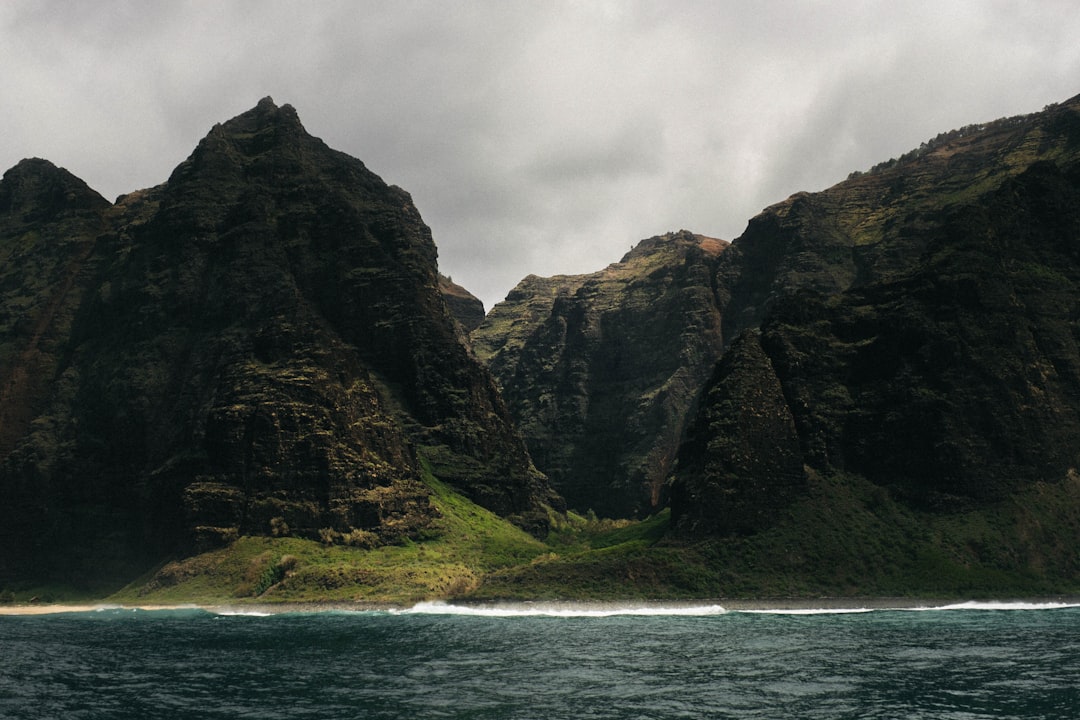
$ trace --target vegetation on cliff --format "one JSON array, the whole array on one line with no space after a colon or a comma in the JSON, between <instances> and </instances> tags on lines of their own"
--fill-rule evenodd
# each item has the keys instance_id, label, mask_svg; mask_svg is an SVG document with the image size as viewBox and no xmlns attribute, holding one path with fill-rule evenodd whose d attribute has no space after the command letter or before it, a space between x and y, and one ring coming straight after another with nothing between
<instances>
[{"instance_id":1,"label":"vegetation on cliff","mask_svg":"<svg viewBox=\"0 0 1080 720\"><path fill-rule=\"evenodd\" d=\"M669 534L667 511L643 521L590 519L571 514L554 524L546 539L533 537L436 482L431 496L440 516L420 538L368 549L296 538L243 537L226 547L166 562L122 589L114 585L88 589L59 585L18 584L4 593L9 601L99 599L136 605L198 602L210 604L359 603L406 605L422 600L443 599L473 602L545 600L649 600L700 598L805 598L868 596L923 598L1048 596L1080 593L1080 566L1072 540L1080 527L1080 512L1074 499L1080 491L1080 478L1072 476L1062 483L1040 483L1005 501L949 515L911 508L857 475L823 476L809 472L806 493L782 511L781 520L762 532L738 537L709 537L691 542Z\"/></svg>"}]
</instances>

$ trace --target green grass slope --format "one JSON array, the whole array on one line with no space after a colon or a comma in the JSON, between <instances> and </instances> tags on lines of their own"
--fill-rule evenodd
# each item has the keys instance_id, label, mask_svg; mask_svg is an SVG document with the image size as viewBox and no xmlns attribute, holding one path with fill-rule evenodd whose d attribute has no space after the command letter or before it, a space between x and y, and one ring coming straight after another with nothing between
<instances>
[{"instance_id":1,"label":"green grass slope","mask_svg":"<svg viewBox=\"0 0 1080 720\"><path fill-rule=\"evenodd\" d=\"M1080 490L1080 476L1072 475L1062 482L1037 486L982 511L930 516L893 500L885 490L855 476L811 474L811 493L788 509L781 523L754 535L687 543L671 535L667 511L644 521L614 521L570 515L556 518L551 534L542 542L471 502L428 475L440 517L428 537L398 545L364 550L292 538L244 537L224 549L169 563L107 599L131 604L208 603L359 603L405 605L425 600L489 601L562 600L668 600L742 598L900 597L983 598L1080 594L1080 560L1072 547L1060 540L1080 533L1080 511L1072 500Z\"/></svg>"},{"instance_id":2,"label":"green grass slope","mask_svg":"<svg viewBox=\"0 0 1080 720\"><path fill-rule=\"evenodd\" d=\"M1040 484L984 509L947 515L922 513L894 500L887 491L853 475L823 476L811 473L811 493L788 509L778 525L754 535L684 543L667 533L667 514L605 533L584 527L568 538L548 538L553 550L525 565L507 567L488 574L470 596L475 599L661 599L720 598L920 597L975 598L1074 595L1080 593L1080 558L1067 540L1080 534L1080 509L1074 499L1080 490L1080 477L1071 474L1064 482Z\"/></svg>"},{"instance_id":3,"label":"green grass slope","mask_svg":"<svg viewBox=\"0 0 1080 720\"><path fill-rule=\"evenodd\" d=\"M225 548L168 563L112 596L109 600L140 603L209 602L360 602L402 604L469 593L486 573L527 562L548 551L544 543L451 490L428 473L424 479L433 490L432 503L440 515L423 538L394 545L365 549L294 538L242 537Z\"/></svg>"}]
</instances>

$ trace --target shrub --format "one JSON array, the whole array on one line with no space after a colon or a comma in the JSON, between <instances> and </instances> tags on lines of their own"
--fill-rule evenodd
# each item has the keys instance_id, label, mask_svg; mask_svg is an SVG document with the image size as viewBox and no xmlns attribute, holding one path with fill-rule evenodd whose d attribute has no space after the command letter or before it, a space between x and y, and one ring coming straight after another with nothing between
<instances>
[{"instance_id":1,"label":"shrub","mask_svg":"<svg viewBox=\"0 0 1080 720\"><path fill-rule=\"evenodd\" d=\"M290 528L283 517L278 516L271 519L270 522L271 533L273 537L284 537L289 535Z\"/></svg>"},{"instance_id":2,"label":"shrub","mask_svg":"<svg viewBox=\"0 0 1080 720\"><path fill-rule=\"evenodd\" d=\"M379 544L379 536L372 532L360 529L355 529L342 535L341 539L344 544L348 546L370 549Z\"/></svg>"},{"instance_id":3,"label":"shrub","mask_svg":"<svg viewBox=\"0 0 1080 720\"><path fill-rule=\"evenodd\" d=\"M251 590L252 596L260 596L285 579L286 575L298 565L298 559L293 555L283 555L276 561L271 563L260 572Z\"/></svg>"}]
</instances>

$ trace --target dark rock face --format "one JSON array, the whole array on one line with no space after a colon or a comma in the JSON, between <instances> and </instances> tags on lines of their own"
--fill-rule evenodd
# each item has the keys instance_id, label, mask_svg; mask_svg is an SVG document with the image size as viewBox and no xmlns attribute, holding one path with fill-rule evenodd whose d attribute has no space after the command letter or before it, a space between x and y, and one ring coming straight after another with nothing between
<instances>
[{"instance_id":1,"label":"dark rock face","mask_svg":"<svg viewBox=\"0 0 1080 720\"><path fill-rule=\"evenodd\" d=\"M728 338L745 328L760 329L760 345L768 362L750 362L760 370L751 385L764 388L770 367L796 427L803 462L820 470L838 469L860 474L920 508L952 512L999 499L1035 481L1059 481L1080 464L1080 236L1080 98L1035 115L1001 121L950 136L915 157L815 194L801 194L764 211L723 256L717 278L725 302L724 328ZM730 530L730 506L745 508L741 517L759 517L739 532L768 526L775 493L766 485L739 484L745 473L724 454L732 428L747 432L739 399L747 379L733 371L716 373L682 453L673 490L673 514L685 528ZM770 477L766 448L748 449L744 466L765 468L760 477ZM723 364L739 368L747 361L725 358ZM709 499L726 492L723 505Z\"/></svg>"},{"instance_id":2,"label":"dark rock face","mask_svg":"<svg viewBox=\"0 0 1080 720\"><path fill-rule=\"evenodd\" d=\"M0 182L0 252L4 252L0 381L5 419L0 439L0 484L6 501L0 519L7 557L68 569L82 566L78 553L132 564L188 543L199 549L242 534L292 534L360 544L391 542L422 530L434 516L418 474L421 461L483 505L526 524L536 523L554 497L528 457L489 376L465 349L439 289L435 245L406 192L385 184L360 163L305 133L293 109L266 99L252 110L214 128L164 185L122 197L113 208L61 170L23 163ZM21 257L41 270L32 274L12 264Z\"/></svg>"},{"instance_id":3,"label":"dark rock face","mask_svg":"<svg viewBox=\"0 0 1080 720\"><path fill-rule=\"evenodd\" d=\"M664 482L672 464L688 412L721 350L720 314L712 282L725 242L684 232L644 240L618 263L592 275L525 278L471 335L474 349L500 382L510 411L523 431L533 459L572 507L614 517L653 512L665 503Z\"/></svg>"},{"instance_id":4,"label":"dark rock face","mask_svg":"<svg viewBox=\"0 0 1080 720\"><path fill-rule=\"evenodd\" d=\"M757 333L748 330L737 338L720 361L699 404L697 414L680 449L677 480L674 484L672 524L681 530L698 534L745 534L772 523L783 509L805 489L802 453L793 418L770 360L763 350Z\"/></svg>"},{"instance_id":5,"label":"dark rock face","mask_svg":"<svg viewBox=\"0 0 1080 720\"><path fill-rule=\"evenodd\" d=\"M110 204L74 176L44 160L25 160L4 174L0 186L0 458L7 454L24 434L46 401L64 342L94 266L92 255L97 236L106 230L102 214Z\"/></svg>"},{"instance_id":6,"label":"dark rock face","mask_svg":"<svg viewBox=\"0 0 1080 720\"><path fill-rule=\"evenodd\" d=\"M461 327L463 332L466 337L482 323L486 313L482 302L463 287L453 282L450 278L439 275L439 287L447 307L451 314Z\"/></svg>"}]
</instances>

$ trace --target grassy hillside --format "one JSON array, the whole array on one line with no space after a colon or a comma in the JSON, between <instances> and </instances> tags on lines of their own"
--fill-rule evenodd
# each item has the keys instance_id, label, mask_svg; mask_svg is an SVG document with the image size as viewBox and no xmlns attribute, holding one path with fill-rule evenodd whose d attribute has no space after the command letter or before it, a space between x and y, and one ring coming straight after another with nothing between
<instances>
[{"instance_id":1,"label":"grassy hillside","mask_svg":"<svg viewBox=\"0 0 1080 720\"><path fill-rule=\"evenodd\" d=\"M811 494L791 507L782 521L769 530L747 537L719 538L685 545L666 533L666 515L599 535L584 530L565 545L525 565L491 572L470 597L487 599L732 598L899 597L1006 597L1080 593L1080 558L1059 539L1077 536L1080 518L1069 498L1080 491L1080 479L1074 476L1062 483L1041 485L986 509L945 515L916 512L892 499L885 490L855 476L811 477Z\"/></svg>"},{"instance_id":2,"label":"grassy hillside","mask_svg":"<svg viewBox=\"0 0 1080 720\"><path fill-rule=\"evenodd\" d=\"M1080 491L1080 476L1071 473L1063 482L1038 485L989 508L946 515L921 513L893 500L887 491L855 476L811 474L809 495L790 507L779 524L755 535L687 543L669 533L667 511L644 521L616 521L571 515L555 518L554 529L543 542L463 498L427 473L440 516L427 537L399 545L363 549L290 538L242 537L227 548L166 564L106 598L110 601L136 604L202 603L355 602L402 605L424 600L617 600L732 598L808 598L853 596L1002 597L1080 594L1080 557L1059 539L1078 535L1080 514L1068 500ZM58 587L5 589L0 597L6 601L91 599L85 594Z\"/></svg>"},{"instance_id":3,"label":"grassy hillside","mask_svg":"<svg viewBox=\"0 0 1080 720\"><path fill-rule=\"evenodd\" d=\"M434 492L432 502L439 516L422 539L369 549L327 544L295 538L242 537L228 547L167 564L112 596L112 600L149 603L242 601L277 602L344 602L405 603L466 593L478 586L484 574L509 566L526 563L548 550L542 542L456 493L427 473L424 478Z\"/></svg>"}]
</instances>

